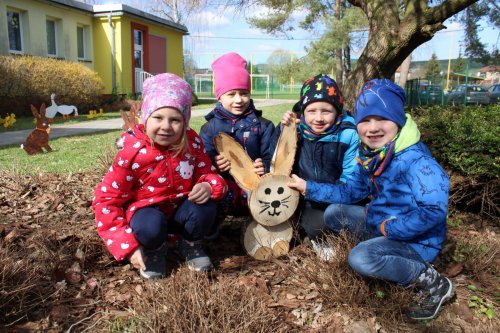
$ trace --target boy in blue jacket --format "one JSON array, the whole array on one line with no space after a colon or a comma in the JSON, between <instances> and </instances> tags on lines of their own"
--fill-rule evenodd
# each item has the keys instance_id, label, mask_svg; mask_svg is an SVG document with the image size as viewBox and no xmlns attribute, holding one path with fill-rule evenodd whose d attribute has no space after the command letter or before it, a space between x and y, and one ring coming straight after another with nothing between
<instances>
[{"instance_id":1,"label":"boy in blue jacket","mask_svg":"<svg viewBox=\"0 0 500 333\"><path fill-rule=\"evenodd\" d=\"M349 264L359 275L389 281L405 287L415 287L421 297L406 309L407 316L412 319L423 320L435 318L444 302L452 298L454 294L454 288L450 280L439 273L431 265L442 249L446 234L446 220L448 204L449 182L448 176L420 140L420 134L414 121L404 113L405 95L403 89L387 79L375 79L366 83L356 101L355 116L358 133L362 142L359 150L358 165L348 183L335 185L306 181L293 174L289 186L305 194L306 200L331 203L325 214L325 223L335 234L345 229L357 236L360 241L349 253ZM365 207L348 205L369 195L372 201Z\"/></svg>"},{"instance_id":2,"label":"boy in blue jacket","mask_svg":"<svg viewBox=\"0 0 500 333\"><path fill-rule=\"evenodd\" d=\"M200 132L205 148L213 163L228 183L228 193L225 199L219 203L218 210L223 215L240 216L249 214L246 194L236 183L229 173L230 167L230 162L216 151L213 140L220 132L224 132L240 143L254 162L255 173L261 175L268 171L273 152L269 150L269 144L275 128L272 122L262 117L262 111L256 110L250 95L250 76L246 68L247 63L238 53L227 53L215 60L212 64L215 80L215 91L218 101L214 109L205 116L207 122L201 128Z\"/></svg>"},{"instance_id":3,"label":"boy in blue jacket","mask_svg":"<svg viewBox=\"0 0 500 333\"><path fill-rule=\"evenodd\" d=\"M351 176L355 168L359 140L354 119L348 111L344 109L342 93L335 81L327 75L320 74L305 81L301 89L299 102L295 104L293 110L300 119L297 128L298 141L293 172L308 181L314 181L320 183L329 183L346 182ZM332 259L333 249L321 239L325 230L324 214L328 204L307 200L302 201L298 208L301 214L300 219L300 225L307 235L320 259L327 261ZM275 132L271 149L276 146L281 130L279 125ZM283 115L282 124L290 122L291 112L289 111Z\"/></svg>"}]
</instances>

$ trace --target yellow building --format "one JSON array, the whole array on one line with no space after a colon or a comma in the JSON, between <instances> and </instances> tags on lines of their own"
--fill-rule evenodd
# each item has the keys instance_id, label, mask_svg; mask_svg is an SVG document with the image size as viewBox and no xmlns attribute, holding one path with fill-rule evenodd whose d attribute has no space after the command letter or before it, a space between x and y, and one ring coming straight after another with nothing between
<instances>
[{"instance_id":1,"label":"yellow building","mask_svg":"<svg viewBox=\"0 0 500 333\"><path fill-rule=\"evenodd\" d=\"M122 4L90 5L72 0L0 0L0 55L21 54L55 58L81 62L98 73L102 79L105 87L104 95L114 92L121 94L138 93L142 92L142 83L146 76L167 72L183 76L183 36L188 34L187 27Z\"/></svg>"}]
</instances>

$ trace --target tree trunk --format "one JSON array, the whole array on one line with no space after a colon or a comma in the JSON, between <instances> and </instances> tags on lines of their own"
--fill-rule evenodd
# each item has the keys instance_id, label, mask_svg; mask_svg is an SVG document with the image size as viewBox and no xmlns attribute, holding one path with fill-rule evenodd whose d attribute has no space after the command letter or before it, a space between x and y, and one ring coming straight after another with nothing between
<instances>
[{"instance_id":1,"label":"tree trunk","mask_svg":"<svg viewBox=\"0 0 500 333\"><path fill-rule=\"evenodd\" d=\"M342 54L342 48L339 48L335 50L335 55L336 75L336 79L335 79L340 89L342 89L343 83L343 72L342 67L343 69ZM340 1L335 1L334 14L337 23L339 23L341 18L341 10Z\"/></svg>"},{"instance_id":2,"label":"tree trunk","mask_svg":"<svg viewBox=\"0 0 500 333\"><path fill-rule=\"evenodd\" d=\"M415 49L432 38L436 32L445 28L443 24L445 20L479 0L447 0L436 6L430 8L427 1L413 0L406 0L404 13L399 12L399 1L373 0L347 0L353 5L362 8L369 21L369 35L367 44L351 73L347 76L346 83L343 88L344 102L347 108L355 112L353 108L356 98L365 82L374 78L390 78L405 59Z\"/></svg>"},{"instance_id":3,"label":"tree trunk","mask_svg":"<svg viewBox=\"0 0 500 333\"><path fill-rule=\"evenodd\" d=\"M399 83L398 84L403 88L405 88L406 83L408 76L410 66L411 62L411 53L403 62L401 66Z\"/></svg>"}]
</instances>

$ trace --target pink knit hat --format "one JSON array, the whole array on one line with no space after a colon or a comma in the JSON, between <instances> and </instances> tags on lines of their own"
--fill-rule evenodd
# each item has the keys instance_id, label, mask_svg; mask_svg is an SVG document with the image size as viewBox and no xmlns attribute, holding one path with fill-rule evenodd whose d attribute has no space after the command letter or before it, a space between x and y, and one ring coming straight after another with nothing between
<instances>
[{"instance_id":1,"label":"pink knit hat","mask_svg":"<svg viewBox=\"0 0 500 333\"><path fill-rule=\"evenodd\" d=\"M247 62L239 54L232 52L223 55L214 61L211 66L213 70L215 78L215 92L218 100L227 91L239 89L250 91L250 77L246 68Z\"/></svg>"},{"instance_id":2,"label":"pink knit hat","mask_svg":"<svg viewBox=\"0 0 500 333\"><path fill-rule=\"evenodd\" d=\"M174 74L168 73L164 73L146 79L143 84L143 100L141 108L142 115L141 116L143 125L145 125L148 119L153 112L160 108L167 107L171 107L181 111L188 125L191 116L192 96L192 88L186 81Z\"/></svg>"}]
</instances>

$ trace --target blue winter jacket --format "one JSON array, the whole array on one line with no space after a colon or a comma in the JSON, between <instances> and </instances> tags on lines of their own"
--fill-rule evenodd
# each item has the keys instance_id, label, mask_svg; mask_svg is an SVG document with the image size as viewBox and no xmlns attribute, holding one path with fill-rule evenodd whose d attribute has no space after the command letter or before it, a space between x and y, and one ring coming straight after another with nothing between
<instances>
[{"instance_id":1,"label":"blue winter jacket","mask_svg":"<svg viewBox=\"0 0 500 333\"><path fill-rule=\"evenodd\" d=\"M219 101L216 107L205 116L207 122L201 127L200 134L204 142L205 148L213 163L215 157L218 153L215 148L213 140L221 131L229 135L242 145L252 160L262 157L266 172L269 170L273 152L269 150L269 145L275 129L274 123L262 117L262 111L256 110L252 100L247 110L252 110L254 111L241 118L236 118L232 120L224 116L224 110Z\"/></svg>"},{"instance_id":2,"label":"blue winter jacket","mask_svg":"<svg viewBox=\"0 0 500 333\"><path fill-rule=\"evenodd\" d=\"M370 180L370 173L358 164L349 183L337 185L307 182L305 199L320 202L350 204L370 195L373 199L366 207L366 223L373 228L376 236L383 236L380 229L385 220L385 232L388 239L407 242L417 251L424 260L432 262L441 251L446 235L446 220L448 204L449 186L449 177L433 157L426 146L419 139L420 135L413 120L407 114L407 122L396 142L395 154L391 162L386 168L381 175Z\"/></svg>"},{"instance_id":3,"label":"blue winter jacket","mask_svg":"<svg viewBox=\"0 0 500 333\"><path fill-rule=\"evenodd\" d=\"M344 183L352 176L357 164L355 158L357 154L359 142L359 138L357 133L354 118L345 111L338 129L335 133L327 135L316 141L311 141L303 138L298 128L298 137L297 152L295 158L294 173L298 174L301 178L321 183L334 183L339 180ZM275 131L270 150L274 151L281 132L281 124Z\"/></svg>"}]
</instances>

